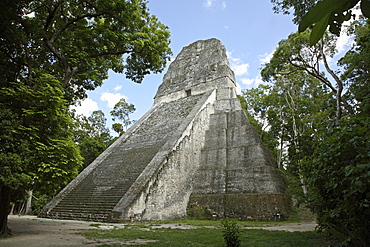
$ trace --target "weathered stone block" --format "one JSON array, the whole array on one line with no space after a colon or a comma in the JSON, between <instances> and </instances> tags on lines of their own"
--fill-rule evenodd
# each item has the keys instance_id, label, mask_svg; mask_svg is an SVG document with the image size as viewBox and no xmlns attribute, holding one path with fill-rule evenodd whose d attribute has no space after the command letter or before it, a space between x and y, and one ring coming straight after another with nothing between
<instances>
[{"instance_id":1,"label":"weathered stone block","mask_svg":"<svg viewBox=\"0 0 370 247\"><path fill-rule=\"evenodd\" d=\"M217 149L212 149L202 150L200 158L201 161L199 165L199 169L223 169L226 167L227 161L227 152L226 148L215 148Z\"/></svg>"},{"instance_id":2,"label":"weathered stone block","mask_svg":"<svg viewBox=\"0 0 370 247\"><path fill-rule=\"evenodd\" d=\"M220 129L211 129L207 131L206 130L206 134L205 149L211 149L226 148L227 140L227 132L226 128L222 128Z\"/></svg>"},{"instance_id":3,"label":"weathered stone block","mask_svg":"<svg viewBox=\"0 0 370 247\"><path fill-rule=\"evenodd\" d=\"M190 199L188 209L188 215L190 218L203 219L223 219L225 218L237 220L248 220L271 221L279 221L288 219L290 213L289 211L291 198L284 194L237 194L199 195L193 194Z\"/></svg>"},{"instance_id":4,"label":"weathered stone block","mask_svg":"<svg viewBox=\"0 0 370 247\"><path fill-rule=\"evenodd\" d=\"M242 127L242 126L251 127L248 120L245 115L244 111L243 110L236 107L235 107L233 111L229 113L228 123L228 127L229 126L233 127L231 129ZM235 105L240 105L239 99L234 99L236 100L233 100ZM245 132L249 133L249 132L253 133L254 128L251 129L246 131L244 130L241 132ZM256 131L255 131L256 133L258 132Z\"/></svg>"},{"instance_id":5,"label":"weathered stone block","mask_svg":"<svg viewBox=\"0 0 370 247\"><path fill-rule=\"evenodd\" d=\"M245 158L244 155L245 151L245 147L241 146L235 146L233 147L228 147L227 150L227 168L230 169L238 169L243 167L245 162Z\"/></svg>"},{"instance_id":6,"label":"weathered stone block","mask_svg":"<svg viewBox=\"0 0 370 247\"><path fill-rule=\"evenodd\" d=\"M227 129L228 124L227 113L223 112L217 112L219 113L212 114L210 117L211 119L209 127L210 130L219 129ZM207 136L209 136L208 134Z\"/></svg>"},{"instance_id":7,"label":"weathered stone block","mask_svg":"<svg viewBox=\"0 0 370 247\"><path fill-rule=\"evenodd\" d=\"M198 170L197 170L194 181L195 185L193 189L193 193L202 194L220 194L225 193L226 189L226 170L222 169L217 170L213 169L207 169L203 168Z\"/></svg>"}]
</instances>

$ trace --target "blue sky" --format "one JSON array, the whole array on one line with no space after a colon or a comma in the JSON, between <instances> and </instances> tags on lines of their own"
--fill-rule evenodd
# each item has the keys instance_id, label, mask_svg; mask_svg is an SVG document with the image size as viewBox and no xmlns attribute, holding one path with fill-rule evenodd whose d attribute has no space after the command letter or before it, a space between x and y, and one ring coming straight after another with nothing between
<instances>
[{"instance_id":1,"label":"blue sky","mask_svg":"<svg viewBox=\"0 0 370 247\"><path fill-rule=\"evenodd\" d=\"M298 28L292 23L290 15L274 14L270 0L170 0L150 0L148 6L151 14L156 15L161 22L169 27L171 34L171 47L174 59L182 48L198 40L213 38L221 40L228 52L230 65L236 75L237 82L240 90L257 86L261 81L259 75L261 64L266 63L280 40L287 38L290 33L295 32ZM102 110L108 120L108 127L112 126L109 113L113 106L122 98L126 98L126 101L135 105L136 111L130 118L137 120L153 106L153 98L166 70L162 74L148 75L140 85L128 80L121 74L110 73L109 77L102 86L88 93L89 97L77 108L77 112L89 116L93 110Z\"/></svg>"}]
</instances>

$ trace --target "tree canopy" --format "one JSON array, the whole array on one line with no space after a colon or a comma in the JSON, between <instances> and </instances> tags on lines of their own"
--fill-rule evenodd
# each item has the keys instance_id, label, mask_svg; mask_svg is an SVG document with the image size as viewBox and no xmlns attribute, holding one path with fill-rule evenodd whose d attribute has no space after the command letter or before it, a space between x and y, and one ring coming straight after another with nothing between
<instances>
[{"instance_id":1,"label":"tree canopy","mask_svg":"<svg viewBox=\"0 0 370 247\"><path fill-rule=\"evenodd\" d=\"M51 194L75 176L82 162L80 154L72 138L71 116L68 112L68 107L86 96L86 91L95 89L107 78L109 70L125 74L126 78L138 83L142 82L144 76L152 72L157 73L163 70L171 54L168 27L159 22L156 16L150 14L145 0L118 0L114 1L96 0L79 1L63 0L2 0L0 4L0 86L1 90L0 105L1 110L0 157L0 230L2 235L7 232L6 223L10 202L18 192L35 189Z\"/></svg>"},{"instance_id":2,"label":"tree canopy","mask_svg":"<svg viewBox=\"0 0 370 247\"><path fill-rule=\"evenodd\" d=\"M341 77L345 82L352 85L347 93L349 99L354 103L351 104L356 105L355 111L363 115L370 116L370 66L369 68L370 60L370 46L369 42L370 38L370 22L368 19L367 22L357 26L354 31L356 36L356 45L349 51L346 54L341 60L340 58L339 64L345 68L345 70Z\"/></svg>"},{"instance_id":3,"label":"tree canopy","mask_svg":"<svg viewBox=\"0 0 370 247\"><path fill-rule=\"evenodd\" d=\"M136 109L134 105L126 102L127 101L123 98L118 102L116 103L113 109L110 113L112 116L112 120L115 121L119 120L123 122L121 123L113 123L112 127L118 134L122 134L126 130L128 126L134 123L134 121L130 120L130 116L128 116L136 110ZM123 126L125 126L125 130L124 131Z\"/></svg>"},{"instance_id":4,"label":"tree canopy","mask_svg":"<svg viewBox=\"0 0 370 247\"><path fill-rule=\"evenodd\" d=\"M109 68L118 73L125 73L127 78L140 83L146 74L152 72L157 73L162 71L171 53L169 46L169 32L167 27L159 22L156 16L149 14L145 1L137 0L126 1L122 0L116 1L93 0L80 2L63 0L43 1L12 1L4 0L1 5L1 40L0 51L6 64L16 66L9 79L15 81L21 77L31 77L39 69L56 77L67 91L71 99L85 97L85 90L92 90L101 84L107 77Z\"/></svg>"},{"instance_id":5,"label":"tree canopy","mask_svg":"<svg viewBox=\"0 0 370 247\"><path fill-rule=\"evenodd\" d=\"M309 46L309 40L310 32L307 31L303 33L293 33L286 39L280 41L278 46L274 53L272 58L269 63L265 64L261 72L262 78L266 81L275 80L285 75L292 75L300 71L308 74L319 80L324 85L336 96L336 106L337 108L336 119L339 120L344 109L349 112L353 112L352 107L343 96L345 85L343 81L330 67L328 63L328 58L331 58L335 53L335 48L336 40L333 36L328 34L323 42L314 46ZM321 69L322 64L325 70Z\"/></svg>"},{"instance_id":6,"label":"tree canopy","mask_svg":"<svg viewBox=\"0 0 370 247\"><path fill-rule=\"evenodd\" d=\"M351 246L369 246L370 198L370 159L368 126L370 121L369 102L369 30L369 21L359 21L354 28L355 44L338 63L343 69L331 69L327 60L335 53L335 36L326 33L323 40L311 47L310 42L310 30L300 33L295 33L280 42L269 63L265 64L260 73L265 82L256 88L245 90L244 94L249 112L259 125L263 127L264 135L279 141L275 146L276 159L285 173L294 178L294 196L302 199L317 216L320 230Z\"/></svg>"},{"instance_id":7,"label":"tree canopy","mask_svg":"<svg viewBox=\"0 0 370 247\"><path fill-rule=\"evenodd\" d=\"M35 190L51 196L63 187L73 177L77 175L79 167L82 163L82 158L76 144L71 140L72 130L72 123L68 112L68 108L60 82L50 75L40 75L32 80L33 84L38 86L34 89L20 81L1 88L0 107L1 116L0 147L0 180L2 233L6 233L6 217L10 210L10 201L13 201L27 190Z\"/></svg>"},{"instance_id":8,"label":"tree canopy","mask_svg":"<svg viewBox=\"0 0 370 247\"><path fill-rule=\"evenodd\" d=\"M106 126L106 119L103 112L99 110L95 111L88 117L82 115L74 117L73 139L78 145L80 151L83 158L83 165L80 169L80 171L83 169L96 159L114 140L110 133L109 129Z\"/></svg>"}]
</instances>

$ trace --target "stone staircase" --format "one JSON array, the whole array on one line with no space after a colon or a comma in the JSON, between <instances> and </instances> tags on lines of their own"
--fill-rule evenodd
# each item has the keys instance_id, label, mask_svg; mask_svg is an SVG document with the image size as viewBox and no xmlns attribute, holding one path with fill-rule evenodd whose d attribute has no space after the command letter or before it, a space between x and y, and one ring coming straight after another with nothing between
<instances>
[{"instance_id":1,"label":"stone staircase","mask_svg":"<svg viewBox=\"0 0 370 247\"><path fill-rule=\"evenodd\" d=\"M155 109L145 122L135 129L129 136L120 143L114 146L109 155L71 189L66 193L52 209L47 212L41 212L41 216L60 219L90 220L95 221L111 221L111 213L113 209L129 189L171 135L178 127L189 113L196 102L199 100L200 96L193 96L181 99L174 102L160 105Z\"/></svg>"},{"instance_id":2,"label":"stone staircase","mask_svg":"<svg viewBox=\"0 0 370 247\"><path fill-rule=\"evenodd\" d=\"M98 221L108 221L109 216L111 211L121 198L121 192L128 189L127 186L117 186L111 189L105 193L96 193L96 187L90 179L86 179L78 188L73 190L49 213L49 217L53 218L62 219L87 220Z\"/></svg>"}]
</instances>

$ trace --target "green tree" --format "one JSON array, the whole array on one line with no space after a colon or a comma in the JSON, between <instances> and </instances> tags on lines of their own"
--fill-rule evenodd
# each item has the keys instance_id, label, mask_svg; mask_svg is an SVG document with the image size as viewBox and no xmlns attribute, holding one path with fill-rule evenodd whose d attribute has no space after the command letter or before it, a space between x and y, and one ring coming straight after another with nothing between
<instances>
[{"instance_id":1,"label":"green tree","mask_svg":"<svg viewBox=\"0 0 370 247\"><path fill-rule=\"evenodd\" d=\"M98 136L104 134L102 133L107 133L109 136L109 130L106 126L106 123L107 119L105 118L105 114L100 110L96 111L93 111L91 115L88 117L88 121L90 125L91 125L93 129L93 133L90 134L93 136Z\"/></svg>"},{"instance_id":2,"label":"green tree","mask_svg":"<svg viewBox=\"0 0 370 247\"><path fill-rule=\"evenodd\" d=\"M92 0L82 1L59 0L43 1L23 0L15 1L5 0L0 2L0 75L2 127L1 140L1 166L0 187L1 213L0 222L1 234L6 233L8 208L13 192L29 189L30 184L51 192L75 175L76 168L81 162L81 158L70 135L69 116L61 113L77 100L86 96L86 90L93 90L107 78L109 70L125 74L127 78L140 83L146 74L161 72L170 56L168 28L159 22L155 16L150 14L144 0L118 1ZM59 98L58 108L52 103L44 104L49 97L52 99ZM50 123L54 127L43 126L37 119ZM38 117L30 120L33 115ZM41 94L45 97L41 100Z\"/></svg>"},{"instance_id":3,"label":"green tree","mask_svg":"<svg viewBox=\"0 0 370 247\"><path fill-rule=\"evenodd\" d=\"M321 134L313 155L305 159L302 171L309 187L308 194L308 205L317 216L320 230L330 234L341 241L351 246L365 247L370 245L369 233L370 223L370 136L369 131L370 125L369 117L365 118L357 115L342 118L339 125L333 126Z\"/></svg>"},{"instance_id":4,"label":"green tree","mask_svg":"<svg viewBox=\"0 0 370 247\"><path fill-rule=\"evenodd\" d=\"M370 70L369 66L370 62L370 46L369 42L370 38L370 22L368 19L366 22L356 26L355 32L356 38L356 45L349 51L346 54L341 60L340 58L339 64L343 66L345 70L342 76L342 80L351 85L348 92L348 98L352 100L352 104L357 106L355 110L357 112L370 117Z\"/></svg>"},{"instance_id":5,"label":"green tree","mask_svg":"<svg viewBox=\"0 0 370 247\"><path fill-rule=\"evenodd\" d=\"M264 79L273 84L263 87L267 93L248 94L247 103L249 98L256 101L251 104L257 111L264 111L269 121L270 132L274 129L274 123L285 133L280 137L285 139L287 169L300 176L307 187L306 203L318 217L320 229L350 246L369 246L370 194L370 184L369 117L369 52L369 23L367 22L355 28L355 36L356 45L339 61L344 68L343 74L330 69L325 57L333 53L331 39L323 41L313 46L309 45L308 31L290 35L288 39L281 41L270 63L266 64L261 73ZM325 68L325 74L319 70L321 63ZM277 109L282 109L281 114Z\"/></svg>"},{"instance_id":6,"label":"green tree","mask_svg":"<svg viewBox=\"0 0 370 247\"><path fill-rule=\"evenodd\" d=\"M114 107L112 111L109 113L113 116L112 120L114 121L118 120L117 119L122 121L122 125L121 123L117 123L113 124L113 128L117 133L122 134L124 131L123 126L125 126L126 131L128 126L134 123L134 121L130 120L130 116L128 116L136 110L136 109L134 105L126 102L126 101L123 97Z\"/></svg>"},{"instance_id":7,"label":"green tree","mask_svg":"<svg viewBox=\"0 0 370 247\"><path fill-rule=\"evenodd\" d=\"M235 221L222 221L221 224L221 229L223 237L226 243L226 247L240 247L240 228Z\"/></svg>"},{"instance_id":8,"label":"green tree","mask_svg":"<svg viewBox=\"0 0 370 247\"><path fill-rule=\"evenodd\" d=\"M270 0L273 5L273 9L275 13L290 14L294 15L293 16L293 20L292 18L293 23L298 25L300 21L301 21L303 17L308 11L310 9L319 1L317 0L304 0L306 1L298 0Z\"/></svg>"},{"instance_id":9,"label":"green tree","mask_svg":"<svg viewBox=\"0 0 370 247\"><path fill-rule=\"evenodd\" d=\"M71 139L72 134L71 123L65 99L63 99L64 93L59 81L49 75L42 74L32 80L36 90L19 81L1 89L0 107L1 117L0 148L0 189L1 195L0 212L1 234L7 233L7 216L10 210L10 202L28 190L35 190L51 196L58 191L76 175L79 167L83 162L76 144Z\"/></svg>"},{"instance_id":10,"label":"green tree","mask_svg":"<svg viewBox=\"0 0 370 247\"><path fill-rule=\"evenodd\" d=\"M262 77L266 81L271 81L280 76L292 74L301 71L319 80L325 86L332 91L336 98L336 114L335 118L338 122L343 113L343 107L348 113L353 114L352 107L343 96L345 89L345 84L338 74L332 69L330 67L327 61L329 57L333 56L335 52L335 40L333 36L328 35L325 41L314 46L309 46L309 38L310 32L307 31L303 33L292 33L288 38L281 41L276 49L270 62L265 65L261 72ZM320 63L323 63L325 70L321 70Z\"/></svg>"},{"instance_id":11,"label":"green tree","mask_svg":"<svg viewBox=\"0 0 370 247\"><path fill-rule=\"evenodd\" d=\"M369 70L368 66L369 40L370 31L368 22L356 28L356 45L340 60L345 69L342 77L349 86L347 93L349 98L354 106L355 114L343 117L338 124L330 127L325 131L321 132L320 138L321 142L317 142L314 154L306 159L303 171L309 185L309 207L317 214L321 230L325 231L351 246L369 246L370 212L370 144L369 125L370 121L369 102Z\"/></svg>"},{"instance_id":12,"label":"green tree","mask_svg":"<svg viewBox=\"0 0 370 247\"><path fill-rule=\"evenodd\" d=\"M17 64L14 76L11 81L22 75L31 77L36 69L41 68L47 73L52 74L62 82L62 86L67 90L71 99L85 97L85 90L91 90L102 84L103 80L107 78L109 68L118 73L125 73L127 78L140 83L144 76L151 72L157 73L162 71L171 53L168 40L169 36L168 28L159 22L155 16L149 14L145 1L138 0L126 1L122 0L114 1L107 1L99 0L79 2L62 0L44 1L26 1L13 2L5 0L2 4L1 15L2 29L7 30L3 33L1 51L4 57L8 57L6 63ZM7 16L10 11L17 13L16 15Z\"/></svg>"},{"instance_id":13,"label":"green tree","mask_svg":"<svg viewBox=\"0 0 370 247\"><path fill-rule=\"evenodd\" d=\"M103 112L100 110L98 111L94 111L89 117L81 116L77 116L75 121L75 125L73 139L77 143L84 161L83 166L79 169L81 170L83 169L96 159L114 140L110 134L109 130L106 126L106 119Z\"/></svg>"},{"instance_id":14,"label":"green tree","mask_svg":"<svg viewBox=\"0 0 370 247\"><path fill-rule=\"evenodd\" d=\"M247 103L248 110L254 119L258 119L259 125L264 126L265 132L268 133L268 138L274 140L269 142L271 147L276 150L275 155L278 167L289 170L293 174L299 178L301 174L300 171L301 161L305 155L311 155L315 139L313 135L326 125L333 113L333 96L317 79L301 71L292 74L282 75L276 77L273 84L262 84L255 88L242 91Z\"/></svg>"}]
</instances>

